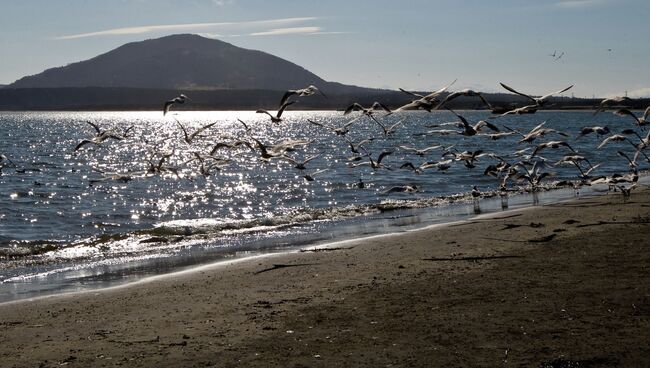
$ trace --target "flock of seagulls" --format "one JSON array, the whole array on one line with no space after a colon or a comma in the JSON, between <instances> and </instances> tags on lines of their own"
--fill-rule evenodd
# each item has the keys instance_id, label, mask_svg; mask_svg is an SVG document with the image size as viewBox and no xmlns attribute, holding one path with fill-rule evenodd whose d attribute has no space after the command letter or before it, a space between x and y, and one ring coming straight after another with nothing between
<instances>
[{"instance_id":1,"label":"flock of seagulls","mask_svg":"<svg viewBox=\"0 0 650 368\"><path fill-rule=\"evenodd\" d=\"M544 121L528 132L498 123L501 117L513 114L533 113L548 105L553 96L569 91L574 85L537 97L501 83L503 89L531 100L529 104L477 122L472 122L446 105L460 96L476 98L489 110L493 107L481 93L470 89L448 92L455 80L442 88L427 95L400 89L413 100L393 109L377 101L367 107L354 101L343 112L344 116L358 114L340 127L310 119L305 121L340 138L341 144L349 148L350 156L344 159L349 170L407 170L419 175L431 171L444 172L459 163L473 171L484 158L493 161L484 168L483 174L498 180L498 194L504 198L515 187L524 187L534 192L543 187L545 182L554 176L551 168L563 165L572 165L577 170L575 179L555 183L578 188L584 185L604 184L627 195L637 185L639 160L650 161L645 151L650 144L650 134L639 130L649 124L650 106L640 118L626 107L632 101L626 97L606 98L596 107L594 115L611 108L616 115L632 118L634 124L614 135L608 126L584 126L574 140L593 134L601 139L595 150L613 142L623 142L632 152L616 151L626 164L624 173L607 176L593 174L601 164L592 165L587 158L572 147L569 133L546 127ZM255 132L260 131L238 118L242 129L237 136L228 136L213 143L208 151L194 150L197 141L206 142L206 133L215 127L216 123L211 123L190 131L174 117L181 141L189 147L190 156L179 165L171 165L171 159L177 152L158 148L168 137L156 142L145 142L150 153L144 164L145 170L137 172L110 172L94 168L103 177L91 180L90 185L109 180L127 182L138 176L172 175L181 178L181 169L193 165L197 175L209 176L227 168L231 160L226 156L218 156L221 152L236 151L238 155L253 151L261 163L280 160L292 165L307 182L315 181L319 175L332 168L309 170L312 161L322 155L317 154L301 159L292 154L315 142L310 139L286 139L273 143L266 142ZM382 121L387 116L410 110L445 111L457 120L428 127L435 129L413 134L414 137L444 135L463 137L468 140L484 137L494 140L515 136L524 148L506 155L498 155L485 148L472 151L458 151L455 144L444 146L439 144L426 147L417 147L417 138L409 146L404 144L377 152L371 152L367 146L379 137L371 137L355 142L348 137L357 122L364 118L378 127L376 134L387 139L403 126L403 119L389 126ZM80 141L72 150L74 154L81 154L91 146L102 146L108 142L135 139L132 126L120 132L114 129L103 129L91 121L86 123L93 128L94 135ZM326 97L315 85L299 89L288 90L282 95L275 115L261 108L255 112L268 115L273 126L281 125L283 112L301 98L319 94ZM183 94L163 103L163 116L167 115L174 105L183 104L190 99ZM419 192L418 186L410 184L386 189L385 194ZM560 160L553 162L540 155L551 149L565 154ZM0 155L0 175L3 168L18 168L6 155ZM384 161L388 156L395 157L399 151L403 159L399 166L391 166ZM366 188L361 175L351 188ZM407 160L414 155L426 161L418 163ZM475 185L471 196L477 198L482 195ZM476 141L476 147L487 146L484 142ZM554 136L549 140L543 141L547 136ZM453 129L441 129L446 125Z\"/></svg>"}]
</instances>

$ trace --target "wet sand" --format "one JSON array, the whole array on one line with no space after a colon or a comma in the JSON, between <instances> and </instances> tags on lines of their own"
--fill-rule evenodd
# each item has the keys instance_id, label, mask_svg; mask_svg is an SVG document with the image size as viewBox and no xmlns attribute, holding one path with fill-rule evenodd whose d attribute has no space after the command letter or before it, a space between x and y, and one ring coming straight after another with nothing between
<instances>
[{"instance_id":1,"label":"wet sand","mask_svg":"<svg viewBox=\"0 0 650 368\"><path fill-rule=\"evenodd\" d=\"M334 244L329 250L308 251L254 259L168 276L114 289L44 298L0 305L0 366L5 367L96 367L111 366L146 367L348 367L352 366L385 367L473 366L478 367L650 367L650 192L637 190L626 204L620 194L580 199L568 203L500 213L493 216L405 233Z\"/></svg>"}]
</instances>

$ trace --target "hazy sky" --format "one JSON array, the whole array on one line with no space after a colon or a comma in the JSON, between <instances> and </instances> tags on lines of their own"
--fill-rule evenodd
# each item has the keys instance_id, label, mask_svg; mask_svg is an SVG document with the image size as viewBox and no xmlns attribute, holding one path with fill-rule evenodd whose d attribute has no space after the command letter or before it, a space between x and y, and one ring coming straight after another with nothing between
<instances>
[{"instance_id":1,"label":"hazy sky","mask_svg":"<svg viewBox=\"0 0 650 368\"><path fill-rule=\"evenodd\" d=\"M87 59L127 43L177 33L196 33L221 39L241 47L262 50L299 64L327 80L363 86L431 90L458 78L455 88L470 87L487 91L500 91L499 81L533 94L542 94L574 84L575 96L601 96L627 93L631 96L650 96L650 0L415 0L411 1L299 0L103 0L0 0L0 84L8 84L23 76L38 73L45 69ZM553 55L564 55L555 61Z\"/></svg>"}]
</instances>

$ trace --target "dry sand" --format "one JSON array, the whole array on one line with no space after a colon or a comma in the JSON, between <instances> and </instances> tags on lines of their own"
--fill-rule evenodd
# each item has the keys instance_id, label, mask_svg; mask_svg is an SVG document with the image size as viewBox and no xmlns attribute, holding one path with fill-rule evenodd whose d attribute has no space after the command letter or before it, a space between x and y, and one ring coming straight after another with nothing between
<instances>
[{"instance_id":1,"label":"dry sand","mask_svg":"<svg viewBox=\"0 0 650 368\"><path fill-rule=\"evenodd\" d=\"M258 367L433 367L502 367L650 367L650 196L648 191L634 193L626 204L618 194L519 211L406 233L343 243L328 251L300 252L245 261L161 278L125 287L0 305L0 367L100 367L117 365L139 367ZM292 266L272 269L274 264Z\"/></svg>"}]
</instances>

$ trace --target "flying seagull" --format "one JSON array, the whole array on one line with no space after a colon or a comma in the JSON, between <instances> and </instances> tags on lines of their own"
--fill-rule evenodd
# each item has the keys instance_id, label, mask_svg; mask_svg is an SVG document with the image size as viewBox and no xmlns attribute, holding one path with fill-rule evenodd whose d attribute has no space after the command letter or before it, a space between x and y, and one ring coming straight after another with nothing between
<instances>
[{"instance_id":1,"label":"flying seagull","mask_svg":"<svg viewBox=\"0 0 650 368\"><path fill-rule=\"evenodd\" d=\"M286 91L281 100L279 106L282 107L292 95L297 95L301 97L305 96L309 96L313 95L317 92L319 92L323 97L327 98L327 96L321 91L316 87L312 85L302 89L290 90Z\"/></svg>"},{"instance_id":2,"label":"flying seagull","mask_svg":"<svg viewBox=\"0 0 650 368\"><path fill-rule=\"evenodd\" d=\"M281 116L285 109L290 105L295 103L295 101L291 101L289 102L285 102L280 108L277 112L275 116L274 116L266 110L262 109L258 109L255 113L263 113L268 115L273 123L278 123L282 121Z\"/></svg>"},{"instance_id":3,"label":"flying seagull","mask_svg":"<svg viewBox=\"0 0 650 368\"><path fill-rule=\"evenodd\" d=\"M167 101L164 103L163 112L163 116L166 115L173 104L184 104L186 100L190 99L186 96L187 95L181 94L180 95L172 99Z\"/></svg>"}]
</instances>

